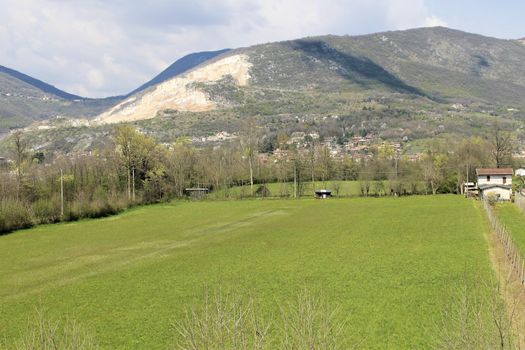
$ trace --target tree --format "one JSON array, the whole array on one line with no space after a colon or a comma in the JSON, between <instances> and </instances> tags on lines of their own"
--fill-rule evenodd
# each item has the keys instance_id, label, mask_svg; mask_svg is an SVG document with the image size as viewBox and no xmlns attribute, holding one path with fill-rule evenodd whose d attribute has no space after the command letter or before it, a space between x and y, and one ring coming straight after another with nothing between
<instances>
[{"instance_id":1,"label":"tree","mask_svg":"<svg viewBox=\"0 0 525 350\"><path fill-rule=\"evenodd\" d=\"M496 124L492 134L492 148L491 152L492 156L497 168L507 165L510 163L512 149L511 136L509 132L502 131L499 125L500 124Z\"/></svg>"},{"instance_id":2,"label":"tree","mask_svg":"<svg viewBox=\"0 0 525 350\"><path fill-rule=\"evenodd\" d=\"M22 167L27 157L27 143L21 131L16 131L18 132L13 133L12 140L12 150L13 150L16 169L16 173L19 180L22 174Z\"/></svg>"},{"instance_id":3,"label":"tree","mask_svg":"<svg viewBox=\"0 0 525 350\"><path fill-rule=\"evenodd\" d=\"M155 141L151 138L144 135L135 130L131 125L125 124L116 127L114 139L118 154L120 154L122 162L126 170L128 199L135 199L135 179L137 172L140 172L139 177L145 179L147 172L155 166L152 162L154 158L154 153L157 146Z\"/></svg>"},{"instance_id":4,"label":"tree","mask_svg":"<svg viewBox=\"0 0 525 350\"><path fill-rule=\"evenodd\" d=\"M422 163L422 170L425 181L430 185L431 189L433 195L435 195L446 178L445 173L448 158L446 154L434 153L430 151L424 156Z\"/></svg>"},{"instance_id":5,"label":"tree","mask_svg":"<svg viewBox=\"0 0 525 350\"><path fill-rule=\"evenodd\" d=\"M243 154L246 158L248 162L250 179L250 192L253 197L254 193L254 181L253 170L255 159L258 149L258 142L259 144L257 126L254 118L248 118L242 123L241 128L241 139L240 137L241 146L243 150Z\"/></svg>"}]
</instances>

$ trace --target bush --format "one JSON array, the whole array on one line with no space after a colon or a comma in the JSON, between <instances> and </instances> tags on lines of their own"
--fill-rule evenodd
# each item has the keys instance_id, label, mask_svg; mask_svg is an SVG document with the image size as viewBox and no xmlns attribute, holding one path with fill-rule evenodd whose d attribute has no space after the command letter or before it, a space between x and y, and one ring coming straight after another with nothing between
<instances>
[{"instance_id":1,"label":"bush","mask_svg":"<svg viewBox=\"0 0 525 350\"><path fill-rule=\"evenodd\" d=\"M90 333L86 332L75 320L57 320L48 316L46 312L41 309L37 309L35 313L34 319L29 322L27 330L23 334L22 338L17 345L16 349L53 350L57 349L72 350L89 350L98 349L98 345Z\"/></svg>"},{"instance_id":2,"label":"bush","mask_svg":"<svg viewBox=\"0 0 525 350\"><path fill-rule=\"evenodd\" d=\"M173 349L267 349L271 348L288 349L348 349L348 340L344 333L345 323L342 319L342 314L322 298L310 294L305 291L300 293L290 303L279 303L280 317L269 317L262 312L253 298L244 298L239 296L237 292L233 292L225 294L218 292L211 296L206 292L202 307L193 307L186 310L186 318L174 324L175 335Z\"/></svg>"},{"instance_id":3,"label":"bush","mask_svg":"<svg viewBox=\"0 0 525 350\"><path fill-rule=\"evenodd\" d=\"M269 323L260 318L260 313L257 309L252 299L244 299L237 296L225 296L221 292L211 296L206 292L203 306L198 308L194 307L186 311L186 318L174 324L175 337L172 349L251 349L255 350L266 348L266 338L269 328Z\"/></svg>"},{"instance_id":4,"label":"bush","mask_svg":"<svg viewBox=\"0 0 525 350\"><path fill-rule=\"evenodd\" d=\"M261 197L267 197L271 196L271 193L269 189L264 185L261 185L256 189L255 194L256 196Z\"/></svg>"},{"instance_id":5,"label":"bush","mask_svg":"<svg viewBox=\"0 0 525 350\"><path fill-rule=\"evenodd\" d=\"M55 198L48 200L42 199L38 200L32 204L32 209L35 221L40 224L54 223L60 221L61 217L60 203L60 199Z\"/></svg>"},{"instance_id":6,"label":"bush","mask_svg":"<svg viewBox=\"0 0 525 350\"><path fill-rule=\"evenodd\" d=\"M14 199L2 199L0 202L0 233L6 233L14 230L26 228L30 227L34 224L31 211L27 205L18 200Z\"/></svg>"},{"instance_id":7,"label":"bush","mask_svg":"<svg viewBox=\"0 0 525 350\"><path fill-rule=\"evenodd\" d=\"M498 197L493 193L491 193L486 196L486 200L488 201L489 205L494 206L495 206L498 201Z\"/></svg>"},{"instance_id":8,"label":"bush","mask_svg":"<svg viewBox=\"0 0 525 350\"><path fill-rule=\"evenodd\" d=\"M72 202L66 204L66 221L74 221L85 218L94 218L105 217L116 214L129 207L128 199L123 196L112 195L105 198L90 199L85 196L79 196Z\"/></svg>"}]
</instances>

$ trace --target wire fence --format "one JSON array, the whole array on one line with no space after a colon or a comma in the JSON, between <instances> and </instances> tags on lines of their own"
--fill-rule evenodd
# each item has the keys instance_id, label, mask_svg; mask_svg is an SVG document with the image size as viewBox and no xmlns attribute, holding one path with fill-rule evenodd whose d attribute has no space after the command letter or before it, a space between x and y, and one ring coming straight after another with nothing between
<instances>
[{"instance_id":1,"label":"wire fence","mask_svg":"<svg viewBox=\"0 0 525 350\"><path fill-rule=\"evenodd\" d=\"M518 276L521 284L525 287L525 260L522 255L521 255L517 246L514 242L510 231L499 220L494 213L488 200L483 200L484 207L493 230L500 241L502 243L507 260L513 270Z\"/></svg>"},{"instance_id":2,"label":"wire fence","mask_svg":"<svg viewBox=\"0 0 525 350\"><path fill-rule=\"evenodd\" d=\"M515 196L515 201L516 206L524 212L525 212L525 196L522 195L521 192L517 192Z\"/></svg>"}]
</instances>

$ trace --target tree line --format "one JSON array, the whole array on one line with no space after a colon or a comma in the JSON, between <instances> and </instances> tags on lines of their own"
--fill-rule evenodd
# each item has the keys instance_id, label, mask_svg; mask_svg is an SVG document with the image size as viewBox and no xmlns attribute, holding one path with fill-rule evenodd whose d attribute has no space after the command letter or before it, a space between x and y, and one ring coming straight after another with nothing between
<instances>
[{"instance_id":1,"label":"tree line","mask_svg":"<svg viewBox=\"0 0 525 350\"><path fill-rule=\"evenodd\" d=\"M312 196L313 188L330 187L338 196L340 184L336 181L358 180L361 196L372 196L450 193L460 193L462 182L475 180L475 168L482 166L511 166L513 144L510 134L495 127L491 138L472 137L459 140L453 144L436 141L429 146L418 160L412 160L387 148L372 147L369 159L358 161L348 156L334 158L330 153L330 149L309 138L307 147L299 149L286 141L285 135L277 136L277 146L286 152L284 157L268 157L260 152L265 149L265 137L253 121L247 120L236 140L222 144L218 147L195 148L184 137L171 144L159 144L155 139L140 132L133 126L125 124L115 127L112 138L104 148L84 155L68 156L58 154L52 155L31 151L29 141L22 132L16 132L10 137L12 163L0 167L0 233L44 223L50 223L111 215L134 205L160 202L186 197L185 188L204 187L215 193L214 198L262 197L275 196L291 197ZM272 193L268 187L270 183L287 184L291 191ZM230 191L240 186L244 191Z\"/></svg>"}]
</instances>

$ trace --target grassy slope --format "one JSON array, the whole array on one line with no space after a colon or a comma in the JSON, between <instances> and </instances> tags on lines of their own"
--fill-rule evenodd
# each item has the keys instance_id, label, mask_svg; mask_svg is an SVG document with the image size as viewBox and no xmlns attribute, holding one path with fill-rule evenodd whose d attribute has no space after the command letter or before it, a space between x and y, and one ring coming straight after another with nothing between
<instances>
[{"instance_id":1,"label":"grassy slope","mask_svg":"<svg viewBox=\"0 0 525 350\"><path fill-rule=\"evenodd\" d=\"M304 200L283 200L181 203L136 209L119 216L106 219L39 227L0 238L0 326L9 342L19 334L35 305L43 304L59 315L67 314L92 331L105 348L164 348L170 341L170 322L180 317L186 304L200 302L204 286L234 288L240 293L254 293L268 314L278 313L277 302L289 299L306 286L314 293L321 293L340 307L348 322L347 333L370 348L428 348L435 345L441 311L449 302L448 293L465 275L489 277L491 272L480 212L469 201L453 196L378 199Z\"/></svg>"},{"instance_id":2,"label":"grassy slope","mask_svg":"<svg viewBox=\"0 0 525 350\"><path fill-rule=\"evenodd\" d=\"M517 207L511 203L498 203L497 213L503 224L507 226L511 233L518 248L525 257L525 214Z\"/></svg>"}]
</instances>

